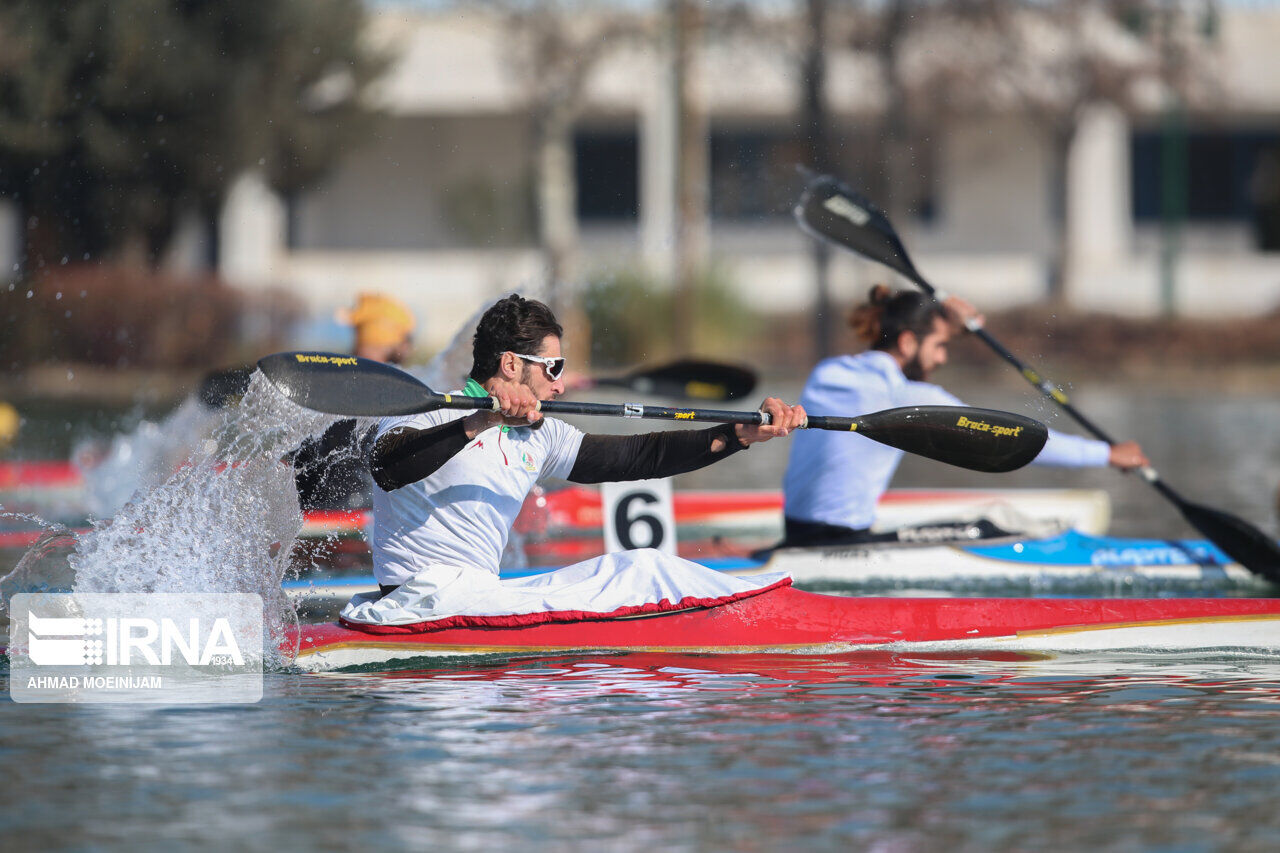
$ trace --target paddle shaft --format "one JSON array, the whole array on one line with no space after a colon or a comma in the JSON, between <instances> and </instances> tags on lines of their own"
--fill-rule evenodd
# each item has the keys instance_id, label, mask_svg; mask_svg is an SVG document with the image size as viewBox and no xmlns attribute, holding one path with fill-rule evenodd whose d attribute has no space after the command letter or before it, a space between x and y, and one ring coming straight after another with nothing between
<instances>
[{"instance_id":1,"label":"paddle shaft","mask_svg":"<svg viewBox=\"0 0 1280 853\"><path fill-rule=\"evenodd\" d=\"M675 421L691 421L753 425L768 425L772 418L767 412L757 411L750 412L653 406L630 403L612 404L559 401L540 401L538 411L551 414L604 416ZM483 410L498 411L498 401L491 397L469 397L449 394L445 395L433 395L424 400L436 408L460 410ZM801 428L847 431L857 431L859 419L833 416L809 416Z\"/></svg>"},{"instance_id":2,"label":"paddle shaft","mask_svg":"<svg viewBox=\"0 0 1280 853\"><path fill-rule=\"evenodd\" d=\"M1112 445L1117 443L1109 434L1074 406L1065 392L1053 382L1022 361L975 320L966 322L966 328L997 354L1017 369L1022 376L1046 397L1056 403L1059 407L1096 438ZM1156 469L1149 465L1139 469L1139 475L1162 495L1183 511L1190 503L1163 480ZM950 295L935 288L919 274L907 274L919 287L941 303Z\"/></svg>"}]
</instances>

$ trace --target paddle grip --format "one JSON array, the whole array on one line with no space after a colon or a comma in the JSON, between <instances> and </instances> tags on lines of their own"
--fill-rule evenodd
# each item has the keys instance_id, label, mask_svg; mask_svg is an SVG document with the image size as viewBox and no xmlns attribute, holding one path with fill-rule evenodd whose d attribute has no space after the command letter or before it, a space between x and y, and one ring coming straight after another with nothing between
<instances>
[{"instance_id":1,"label":"paddle grip","mask_svg":"<svg viewBox=\"0 0 1280 853\"><path fill-rule=\"evenodd\" d=\"M841 431L857 431L857 420L853 418L829 416L817 416L809 415L800 427L804 429L819 429Z\"/></svg>"}]
</instances>

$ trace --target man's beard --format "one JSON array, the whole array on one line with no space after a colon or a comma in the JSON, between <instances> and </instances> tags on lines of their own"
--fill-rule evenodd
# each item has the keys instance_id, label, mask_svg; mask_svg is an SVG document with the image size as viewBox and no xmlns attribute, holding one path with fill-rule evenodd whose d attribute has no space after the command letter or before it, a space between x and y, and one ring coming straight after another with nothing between
<instances>
[{"instance_id":1,"label":"man's beard","mask_svg":"<svg viewBox=\"0 0 1280 853\"><path fill-rule=\"evenodd\" d=\"M925 381L927 378L927 374L920 361L918 352L914 357L903 366L903 372L906 378L912 381Z\"/></svg>"},{"instance_id":2,"label":"man's beard","mask_svg":"<svg viewBox=\"0 0 1280 853\"><path fill-rule=\"evenodd\" d=\"M530 374L531 370L542 370L541 366L525 363L523 369L521 376L521 383L532 392L533 390L530 380ZM545 416L527 426L533 430L540 430L543 426L545 422Z\"/></svg>"}]
</instances>

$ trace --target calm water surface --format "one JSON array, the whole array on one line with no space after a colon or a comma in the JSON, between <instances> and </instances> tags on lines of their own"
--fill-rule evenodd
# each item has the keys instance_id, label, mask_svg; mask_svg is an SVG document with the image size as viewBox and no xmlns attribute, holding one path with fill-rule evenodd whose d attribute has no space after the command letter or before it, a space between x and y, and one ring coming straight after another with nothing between
<instances>
[{"instance_id":1,"label":"calm water surface","mask_svg":"<svg viewBox=\"0 0 1280 853\"><path fill-rule=\"evenodd\" d=\"M1274 799L1280 780L1280 663L1259 661L946 661L859 655L820 658L629 655L464 665L424 672L314 676L272 674L258 706L162 708L0 704L4 761L0 828L29 847L188 846L265 849L395 849L826 850L1274 849L1280 834Z\"/></svg>"}]
</instances>

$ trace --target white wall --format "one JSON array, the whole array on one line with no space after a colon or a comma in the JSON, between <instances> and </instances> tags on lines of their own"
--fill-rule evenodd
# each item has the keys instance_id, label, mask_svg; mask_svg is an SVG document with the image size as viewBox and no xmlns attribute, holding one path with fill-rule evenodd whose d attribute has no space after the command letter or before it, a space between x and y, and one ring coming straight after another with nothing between
<instances>
[{"instance_id":1,"label":"white wall","mask_svg":"<svg viewBox=\"0 0 1280 853\"><path fill-rule=\"evenodd\" d=\"M478 116L401 116L380 121L376 137L347 157L329 180L300 199L295 212L298 229L297 248L304 250L368 250L409 251L457 246L464 236L450 223L449 204L468 204L462 196L475 194L476 186L490 187L495 198L519 202L526 197L528 162L527 124L518 116ZM496 242L510 244L512 235L498 235Z\"/></svg>"},{"instance_id":2,"label":"white wall","mask_svg":"<svg viewBox=\"0 0 1280 853\"><path fill-rule=\"evenodd\" d=\"M245 282L283 281L322 311L346 302L356 290L381 288L400 293L447 327L466 306L537 278L537 254L500 234L482 244L492 251L468 250L448 209L471 182L484 183L514 199L527 190L528 140L519 87L492 16L464 10L435 16L399 11L378 14L379 37L401 44L405 53L379 96L395 116L322 187L307 195L297 207L298 248L290 254L282 244L278 199L248 187L233 199L224 229L224 270ZM931 223L897 222L916 264L930 280L989 309L1038 301L1044 296L1047 261L1056 233L1051 211L1050 162L1046 134L1029 121L1006 117L976 117L938 127L935 134L937 218ZM1071 156L1069 192L1073 261L1068 293L1076 308L1148 314L1160 311L1158 252L1146 230L1135 227L1131 218L1128 125L1115 110L1090 110ZM1280 301L1280 258L1254 253L1242 229L1186 228L1178 274L1179 305L1189 311L1220 314L1264 312ZM734 273L747 300L765 310L805 310L813 303L807 244L788 221L752 228L714 223L712 254ZM794 123L795 68L780 56L737 51L731 46L706 55L698 75L718 122L740 119L789 127ZM1280 122L1280 88L1266 71L1276 64L1280 14L1225 6L1221 53L1230 95L1223 101L1225 119ZM662 132L660 64L651 52L629 46L603 64L590 85L588 122L642 115L642 168L671 169L671 154L653 134ZM584 231L584 270L632 265L661 253L672 228L669 212L646 209L638 226ZM876 101L870 69L849 54L832 56L832 105L848 123ZM888 278L881 268L842 253L832 273L837 300L861 299L870 283ZM670 205L670 176L648 172L640 177L642 205Z\"/></svg>"},{"instance_id":3,"label":"white wall","mask_svg":"<svg viewBox=\"0 0 1280 853\"><path fill-rule=\"evenodd\" d=\"M938 222L919 236L936 250L987 252L1045 252L1052 241L1049 189L1049 158L1043 134L1027 122L1012 118L970 119L941 128L937 136L940 147L938 185Z\"/></svg>"},{"instance_id":4,"label":"white wall","mask_svg":"<svg viewBox=\"0 0 1280 853\"><path fill-rule=\"evenodd\" d=\"M271 191L260 174L248 173L237 178L229 193L220 217L219 270L227 280L240 286L262 286L279 282L283 274L281 266L284 259L285 215L283 202Z\"/></svg>"}]
</instances>

